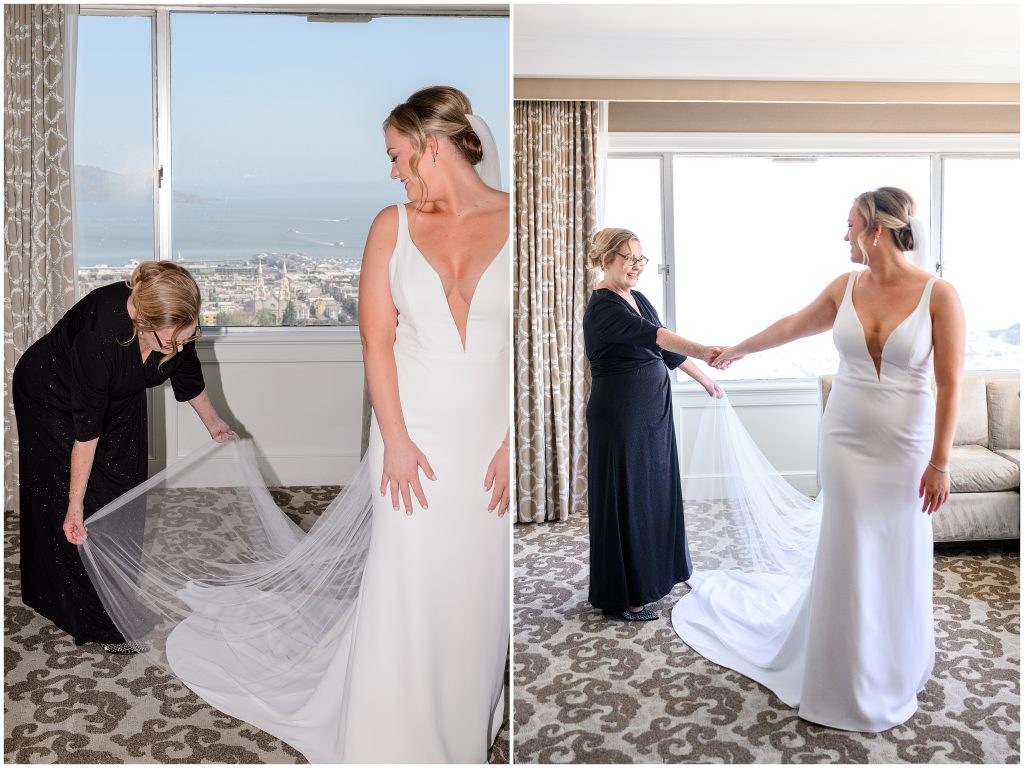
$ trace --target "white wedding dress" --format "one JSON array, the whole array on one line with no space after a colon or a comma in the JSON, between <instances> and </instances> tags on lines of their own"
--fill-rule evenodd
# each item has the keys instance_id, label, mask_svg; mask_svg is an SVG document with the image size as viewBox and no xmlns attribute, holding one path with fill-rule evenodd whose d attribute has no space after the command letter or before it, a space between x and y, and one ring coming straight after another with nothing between
<instances>
[{"instance_id":1,"label":"white wedding dress","mask_svg":"<svg viewBox=\"0 0 1024 768\"><path fill-rule=\"evenodd\" d=\"M932 602L933 541L930 517L921 511L918 487L932 448L935 405L930 383L932 343L930 299L935 277L926 284L918 305L884 341L880 371L876 371L852 298L857 273L852 272L832 331L841 360L820 426L819 475L822 490L817 503L799 498L760 457L735 483L743 488L727 493L747 548L754 554L743 569L696 572L689 582L692 590L677 602L672 614L673 627L685 642L711 661L738 671L771 689L806 720L847 731L879 732L905 722L917 709L917 695L930 676L934 661ZM716 427L706 432L720 444L724 434L736 443L727 450L755 453L727 405L709 414ZM708 439L701 450L723 450Z\"/></svg>"},{"instance_id":2,"label":"white wedding dress","mask_svg":"<svg viewBox=\"0 0 1024 768\"><path fill-rule=\"evenodd\" d=\"M144 646L147 659L166 667L213 706L285 740L314 763L483 763L503 720L503 674L509 639L510 517L487 511L491 493L483 489L486 471L509 426L509 241L484 271L471 300L464 348L439 277L410 239L405 205L399 205L397 242L389 264L391 292L398 314L394 351L402 411L410 436L432 464L437 481L423 480L428 510L398 511L379 492L384 446L374 419L368 452L356 477L306 534L282 514L266 491L249 441L210 444L154 477L91 518L82 558L106 608L125 637ZM146 515L145 544L124 534L126 515ZM217 464L217 482L211 485L206 465Z\"/></svg>"},{"instance_id":3,"label":"white wedding dress","mask_svg":"<svg viewBox=\"0 0 1024 768\"><path fill-rule=\"evenodd\" d=\"M398 239L390 267L392 296L399 313L395 351L402 407L409 434L433 467L437 481L423 480L429 509L421 510L415 500L412 516L393 510L390 497L374 496L373 529L354 644L349 696L354 703L347 714L345 762L438 763L486 762L487 751L501 724L503 711L503 671L509 639L510 519L486 510L491 494L483 489L487 469L509 426L509 245L508 240L481 276L470 305L464 350L439 277L410 238L405 205L399 205ZM368 453L371 478L380 479L384 444L374 419Z\"/></svg>"}]
</instances>

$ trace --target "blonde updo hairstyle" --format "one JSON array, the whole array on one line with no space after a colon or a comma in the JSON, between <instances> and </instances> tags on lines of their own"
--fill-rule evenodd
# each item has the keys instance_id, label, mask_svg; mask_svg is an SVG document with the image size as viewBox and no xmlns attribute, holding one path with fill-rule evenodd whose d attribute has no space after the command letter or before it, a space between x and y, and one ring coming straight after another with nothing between
<instances>
[{"instance_id":1,"label":"blonde updo hairstyle","mask_svg":"<svg viewBox=\"0 0 1024 768\"><path fill-rule=\"evenodd\" d=\"M483 152L481 140L467 119L467 115L472 113L471 103L463 92L451 86L433 86L416 91L408 100L394 108L383 123L384 131L391 127L412 140L414 148L410 164L413 177L418 181L423 191L423 199L426 200L427 186L418 171L419 162L427 150L429 136L446 137L459 153L471 165L476 165L482 160Z\"/></svg>"},{"instance_id":2,"label":"blonde updo hairstyle","mask_svg":"<svg viewBox=\"0 0 1024 768\"><path fill-rule=\"evenodd\" d=\"M136 311L132 336L122 344L128 345L133 342L140 331L153 332L165 327L173 327L175 335L193 325L198 325L201 302L200 290L191 274L185 269L169 261L144 261L134 269L128 284L131 289L130 300ZM164 353L161 366L177 353L173 348L169 353Z\"/></svg>"},{"instance_id":3,"label":"blonde updo hairstyle","mask_svg":"<svg viewBox=\"0 0 1024 768\"><path fill-rule=\"evenodd\" d=\"M617 256L621 245L632 240L639 240L638 236L630 230L621 228L605 228L596 233L593 238L592 245L587 257L588 264L591 270L604 270Z\"/></svg>"},{"instance_id":4,"label":"blonde updo hairstyle","mask_svg":"<svg viewBox=\"0 0 1024 768\"><path fill-rule=\"evenodd\" d=\"M855 206L866 222L866 228L861 237L867 237L867 233L879 225L891 231L895 244L904 252L912 251L915 244L909 219L915 215L915 202L909 193L897 187L881 187L874 190L863 193L854 199ZM865 253L863 243L857 243Z\"/></svg>"}]
</instances>

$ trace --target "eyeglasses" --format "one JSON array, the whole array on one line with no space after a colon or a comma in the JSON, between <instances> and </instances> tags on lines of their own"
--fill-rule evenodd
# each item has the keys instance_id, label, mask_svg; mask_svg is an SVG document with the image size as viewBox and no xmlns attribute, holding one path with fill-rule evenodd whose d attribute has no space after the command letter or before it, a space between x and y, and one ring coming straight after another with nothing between
<instances>
[{"instance_id":1,"label":"eyeglasses","mask_svg":"<svg viewBox=\"0 0 1024 768\"><path fill-rule=\"evenodd\" d=\"M625 259L629 263L643 267L644 266L649 263L649 259L644 256L638 258L634 258L629 254L623 254L618 252L614 252L619 256Z\"/></svg>"},{"instance_id":2,"label":"eyeglasses","mask_svg":"<svg viewBox=\"0 0 1024 768\"><path fill-rule=\"evenodd\" d=\"M175 353L179 352L181 347L202 337L202 332L201 328L197 323L196 329L194 334L188 338L181 340L176 340L172 338L169 343L162 340L154 329L153 333L161 349L169 351L173 350Z\"/></svg>"}]
</instances>

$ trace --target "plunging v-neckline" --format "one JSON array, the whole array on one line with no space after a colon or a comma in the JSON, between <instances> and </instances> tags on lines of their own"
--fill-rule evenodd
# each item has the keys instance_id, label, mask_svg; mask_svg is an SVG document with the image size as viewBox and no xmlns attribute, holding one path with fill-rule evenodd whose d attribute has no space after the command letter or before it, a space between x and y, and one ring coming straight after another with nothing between
<instances>
[{"instance_id":1,"label":"plunging v-neckline","mask_svg":"<svg viewBox=\"0 0 1024 768\"><path fill-rule=\"evenodd\" d=\"M928 288L934 278L930 278L925 284L918 301L910 312L889 332L881 346L878 364L876 366L874 359L871 354L865 327L860 317L854 301L854 291L859 275L854 277L849 292L849 300L850 306L860 328L865 350L876 371L876 378L880 383L881 375L881 368L884 361L884 354L887 343L898 330L919 311L923 302Z\"/></svg>"},{"instance_id":2,"label":"plunging v-neckline","mask_svg":"<svg viewBox=\"0 0 1024 768\"><path fill-rule=\"evenodd\" d=\"M485 277L508 245L510 240L510 234L499 249L490 260L477 279L467 304L466 325L464 331L460 329L451 308L441 275L422 251L416 244L412 237L406 219L406 233L410 244L425 264L435 275L450 318L460 341L460 345L463 353L467 353L469 324L473 303L479 288Z\"/></svg>"}]
</instances>

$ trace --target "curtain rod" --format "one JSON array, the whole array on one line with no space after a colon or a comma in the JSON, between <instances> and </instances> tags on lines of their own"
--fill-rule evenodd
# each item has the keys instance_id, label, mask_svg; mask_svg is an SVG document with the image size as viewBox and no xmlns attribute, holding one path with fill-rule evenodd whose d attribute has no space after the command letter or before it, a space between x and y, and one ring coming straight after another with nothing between
<instances>
[{"instance_id":1,"label":"curtain rod","mask_svg":"<svg viewBox=\"0 0 1024 768\"><path fill-rule=\"evenodd\" d=\"M79 6L81 14L114 15L129 15L133 12L151 13L157 10L168 10L178 12L239 13L311 16L332 16L336 17L357 16L458 16L509 17L509 5L487 4L390 5L262 5L258 4L238 5L205 4L201 5L167 4L83 4Z\"/></svg>"}]
</instances>

